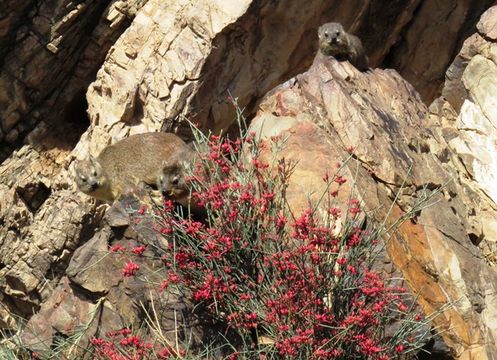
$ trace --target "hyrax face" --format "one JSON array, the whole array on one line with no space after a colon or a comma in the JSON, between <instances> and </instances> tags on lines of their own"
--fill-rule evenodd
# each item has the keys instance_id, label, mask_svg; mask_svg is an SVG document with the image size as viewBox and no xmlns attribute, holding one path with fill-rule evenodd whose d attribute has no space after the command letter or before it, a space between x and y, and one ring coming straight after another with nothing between
<instances>
[{"instance_id":1,"label":"hyrax face","mask_svg":"<svg viewBox=\"0 0 497 360\"><path fill-rule=\"evenodd\" d=\"M347 53L348 51L347 33L345 31L342 25L339 23L331 22L333 23L327 23L322 25L318 30L319 45L320 49L325 55L329 55L333 56Z\"/></svg>"},{"instance_id":2,"label":"hyrax face","mask_svg":"<svg viewBox=\"0 0 497 360\"><path fill-rule=\"evenodd\" d=\"M183 203L189 194L189 190L185 181L185 168L181 161L177 160L171 161L164 161L162 165L162 170L157 180L157 187L165 197Z\"/></svg>"},{"instance_id":3,"label":"hyrax face","mask_svg":"<svg viewBox=\"0 0 497 360\"><path fill-rule=\"evenodd\" d=\"M98 194L108 188L108 180L104 172L102 167L95 158L91 157L90 156L89 160L84 160L76 162L75 169L74 178L77 185L80 190L85 193L94 197L99 198Z\"/></svg>"}]
</instances>

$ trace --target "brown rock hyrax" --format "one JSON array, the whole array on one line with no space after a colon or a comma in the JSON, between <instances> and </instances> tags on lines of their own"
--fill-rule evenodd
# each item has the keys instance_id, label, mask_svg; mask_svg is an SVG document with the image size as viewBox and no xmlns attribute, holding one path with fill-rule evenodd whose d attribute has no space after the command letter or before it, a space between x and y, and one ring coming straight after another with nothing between
<instances>
[{"instance_id":1,"label":"brown rock hyrax","mask_svg":"<svg viewBox=\"0 0 497 360\"><path fill-rule=\"evenodd\" d=\"M194 160L196 152L191 149L186 148L163 161L161 171L157 179L157 186L158 188L166 199L170 199L188 208L190 197L190 189L186 182L187 168L194 165Z\"/></svg>"},{"instance_id":2,"label":"brown rock hyrax","mask_svg":"<svg viewBox=\"0 0 497 360\"><path fill-rule=\"evenodd\" d=\"M103 149L97 158L91 157L87 160L77 162L74 169L74 178L79 189L83 192L98 199L112 201L118 199L123 192L130 188L143 183L154 186L161 171L163 161L178 153L190 149L188 145L175 134L160 132L149 132L130 136Z\"/></svg>"},{"instance_id":3,"label":"brown rock hyrax","mask_svg":"<svg viewBox=\"0 0 497 360\"><path fill-rule=\"evenodd\" d=\"M368 59L364 51L362 43L358 37L346 32L340 23L332 22L323 24L318 30L319 46L319 51L326 56L333 56L336 60L341 61L347 60L359 70L363 71L368 68Z\"/></svg>"}]
</instances>

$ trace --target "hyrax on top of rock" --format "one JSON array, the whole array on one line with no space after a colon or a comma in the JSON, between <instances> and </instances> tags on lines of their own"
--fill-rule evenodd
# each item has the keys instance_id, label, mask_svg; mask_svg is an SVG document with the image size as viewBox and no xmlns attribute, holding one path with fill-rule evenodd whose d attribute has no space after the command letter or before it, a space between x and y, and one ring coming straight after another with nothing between
<instances>
[{"instance_id":1,"label":"hyrax on top of rock","mask_svg":"<svg viewBox=\"0 0 497 360\"><path fill-rule=\"evenodd\" d=\"M78 161L75 166L74 177L78 188L83 192L98 199L112 201L118 199L124 191L142 183L155 186L158 177L162 170L162 162L177 154L191 148L175 134L160 132L150 132L130 136L104 148L97 158L91 157L87 160Z\"/></svg>"},{"instance_id":2,"label":"hyrax on top of rock","mask_svg":"<svg viewBox=\"0 0 497 360\"><path fill-rule=\"evenodd\" d=\"M326 56L332 56L339 61L347 60L359 70L363 71L368 68L368 58L366 55L361 41L358 37L346 32L340 23L331 22L323 24L318 30L319 46L319 52Z\"/></svg>"}]
</instances>

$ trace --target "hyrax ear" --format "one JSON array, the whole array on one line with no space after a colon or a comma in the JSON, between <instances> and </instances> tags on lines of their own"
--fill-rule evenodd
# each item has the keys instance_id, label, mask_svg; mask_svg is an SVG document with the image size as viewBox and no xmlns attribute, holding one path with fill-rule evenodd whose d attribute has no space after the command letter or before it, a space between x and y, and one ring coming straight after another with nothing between
<instances>
[{"instance_id":1,"label":"hyrax ear","mask_svg":"<svg viewBox=\"0 0 497 360\"><path fill-rule=\"evenodd\" d=\"M89 166L88 165L88 160L76 159L75 160L72 165L72 166L68 167L71 169L71 167L75 175L77 175L78 172L83 171L84 171L85 167Z\"/></svg>"}]
</instances>

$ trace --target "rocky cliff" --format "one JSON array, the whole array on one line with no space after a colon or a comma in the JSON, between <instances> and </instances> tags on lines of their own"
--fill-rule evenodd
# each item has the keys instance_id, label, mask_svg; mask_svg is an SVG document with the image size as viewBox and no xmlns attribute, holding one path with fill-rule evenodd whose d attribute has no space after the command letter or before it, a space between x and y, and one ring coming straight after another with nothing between
<instances>
[{"instance_id":1,"label":"rocky cliff","mask_svg":"<svg viewBox=\"0 0 497 360\"><path fill-rule=\"evenodd\" d=\"M116 277L101 278L97 269L86 266L117 237L111 230L112 221L102 222L104 208L76 190L69 176L75 158L97 153L107 144L134 133L163 129L176 131L185 138L190 137L185 119L198 123L203 130L228 131L233 125L234 111L227 96L237 97L256 127L263 123L268 132L291 134L286 156L299 160L291 194L295 207L306 199L306 189L316 189L325 169L344 159L346 149L354 149L350 172L355 175L363 199L371 209L393 203L393 216L408 211L421 199L432 194L433 204L419 211L411 222L406 222L386 245L393 266L402 273L427 314L444 308L435 322L456 359L492 359L497 354L495 246L497 240L495 172L496 121L493 108L497 75L496 34L497 12L488 1L436 2L416 0L386 4L380 1L279 1L186 2L168 1L30 1L20 5L11 0L0 4L0 225L0 327L14 329L18 324L15 316L33 317L31 325L44 337L87 322L93 303L106 294L102 315L110 325L136 321L140 315L136 294L144 294L143 284L120 283L117 265L107 264L100 269L116 268ZM374 69L362 74L346 63L313 61L317 43L316 29L322 22L339 21L362 38ZM57 325L47 330L47 318ZM124 236L132 242L136 234L129 233ZM52 311L61 302L67 307Z\"/></svg>"}]
</instances>

